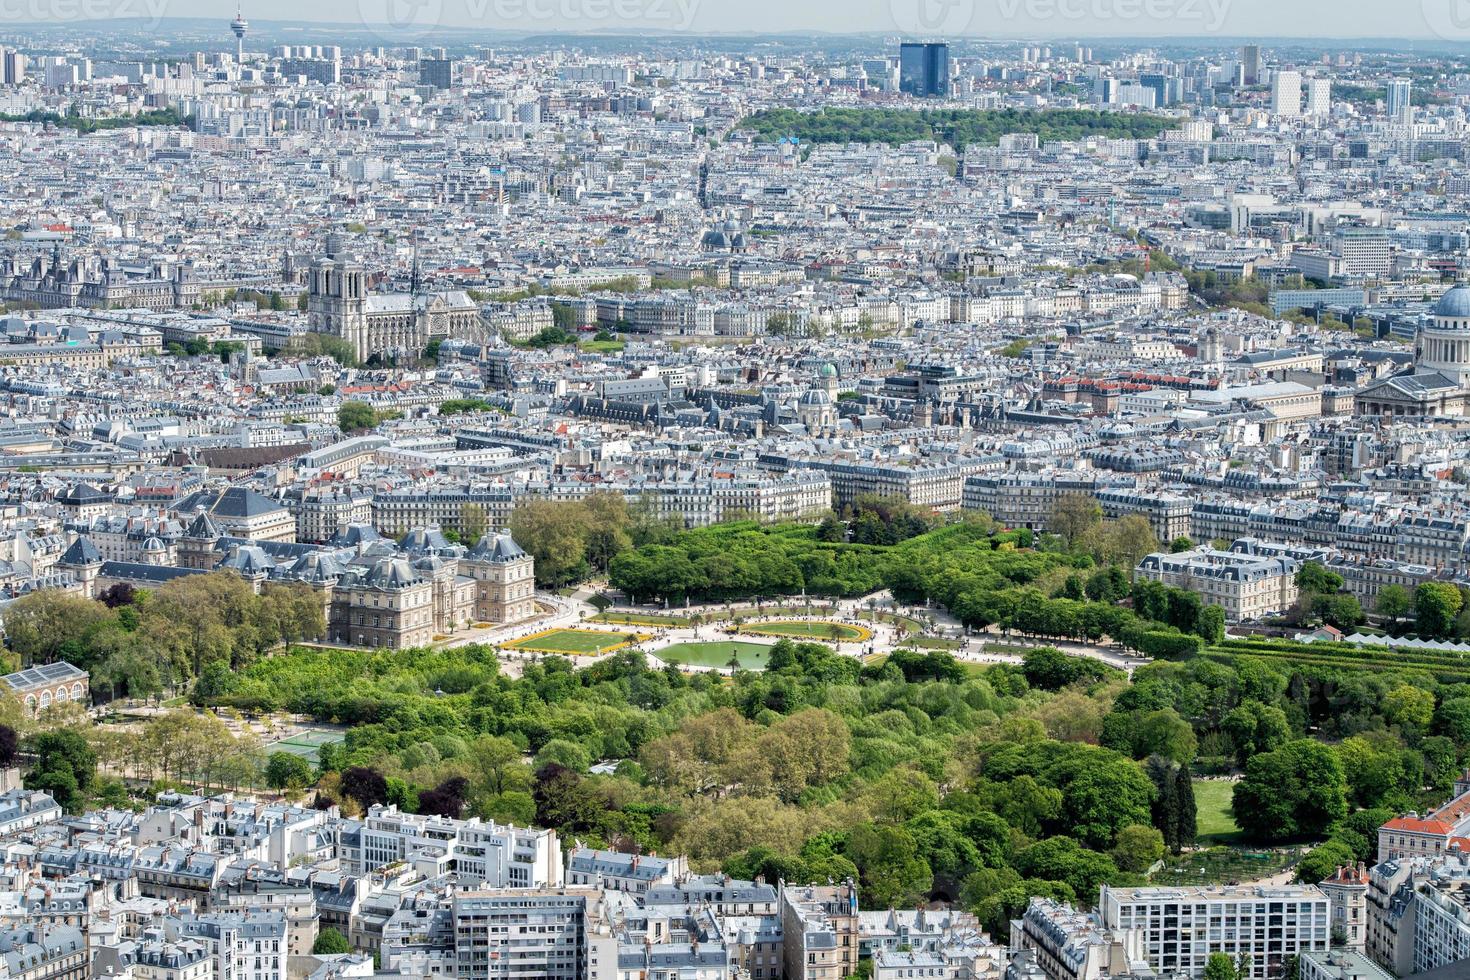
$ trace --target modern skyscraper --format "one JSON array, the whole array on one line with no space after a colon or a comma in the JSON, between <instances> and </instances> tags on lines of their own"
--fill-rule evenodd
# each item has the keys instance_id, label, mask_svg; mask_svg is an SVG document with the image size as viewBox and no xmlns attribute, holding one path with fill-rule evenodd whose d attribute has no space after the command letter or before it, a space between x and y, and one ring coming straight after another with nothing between
<instances>
[{"instance_id":1,"label":"modern skyscraper","mask_svg":"<svg viewBox=\"0 0 1470 980\"><path fill-rule=\"evenodd\" d=\"M1243 71L1243 84L1248 85L1255 85L1260 83L1260 50L1258 45L1244 45L1241 50L1241 63Z\"/></svg>"},{"instance_id":2,"label":"modern skyscraper","mask_svg":"<svg viewBox=\"0 0 1470 980\"><path fill-rule=\"evenodd\" d=\"M27 69L27 58L23 53L13 50L0 49L0 84L9 85L19 85L24 81Z\"/></svg>"},{"instance_id":3,"label":"modern skyscraper","mask_svg":"<svg viewBox=\"0 0 1470 980\"><path fill-rule=\"evenodd\" d=\"M948 44L943 43L903 43L900 50L900 91L918 97L947 97L950 93L950 65Z\"/></svg>"},{"instance_id":4,"label":"modern skyscraper","mask_svg":"<svg viewBox=\"0 0 1470 980\"><path fill-rule=\"evenodd\" d=\"M1412 122L1412 84L1410 79L1393 78L1388 80L1386 84L1387 111L1389 116L1394 122L1407 123Z\"/></svg>"},{"instance_id":5,"label":"modern skyscraper","mask_svg":"<svg viewBox=\"0 0 1470 980\"><path fill-rule=\"evenodd\" d=\"M426 58L419 62L419 79L420 85L446 90L452 87L453 62L446 58L440 58L430 59Z\"/></svg>"},{"instance_id":6,"label":"modern skyscraper","mask_svg":"<svg viewBox=\"0 0 1470 980\"><path fill-rule=\"evenodd\" d=\"M1144 73L1139 75L1139 84L1154 91L1155 95L1154 105L1158 107L1168 106L1171 102L1169 95L1169 79L1161 73Z\"/></svg>"},{"instance_id":7,"label":"modern skyscraper","mask_svg":"<svg viewBox=\"0 0 1470 980\"><path fill-rule=\"evenodd\" d=\"M1288 118L1301 116L1302 106L1302 77L1299 71L1283 69L1274 73L1272 83L1271 106L1273 114Z\"/></svg>"},{"instance_id":8,"label":"modern skyscraper","mask_svg":"<svg viewBox=\"0 0 1470 980\"><path fill-rule=\"evenodd\" d=\"M1307 80L1307 88L1306 111L1308 115L1323 117L1331 114L1331 80L1327 78L1313 77Z\"/></svg>"}]
</instances>

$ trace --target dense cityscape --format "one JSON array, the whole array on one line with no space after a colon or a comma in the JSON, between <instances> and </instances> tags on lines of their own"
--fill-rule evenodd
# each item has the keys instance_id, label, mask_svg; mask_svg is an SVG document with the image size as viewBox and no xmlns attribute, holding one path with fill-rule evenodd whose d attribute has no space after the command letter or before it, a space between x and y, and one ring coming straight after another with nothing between
<instances>
[{"instance_id":1,"label":"dense cityscape","mask_svg":"<svg viewBox=\"0 0 1470 980\"><path fill-rule=\"evenodd\" d=\"M894 3L885 30L822 0L790 5L826 28L696 32L698 1L631 4L623 30L591 0L572 5L584 30L456 27L436 2L392 6L381 22L350 24L120 8L95 21L44 3L0 14L0 976L13 980L495 980L1448 980L1470 976L1470 40L1429 0L1415 41L1277 38L1217 4L1148 4L1136 36L986 36L967 1ZM1323 15L1323 34L1372 32L1348 3Z\"/></svg>"}]
</instances>

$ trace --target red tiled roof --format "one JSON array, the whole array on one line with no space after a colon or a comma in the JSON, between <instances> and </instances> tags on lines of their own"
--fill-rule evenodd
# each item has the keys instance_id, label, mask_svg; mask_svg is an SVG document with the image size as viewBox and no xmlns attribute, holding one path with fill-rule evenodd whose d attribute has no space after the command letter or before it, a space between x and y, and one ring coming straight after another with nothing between
<instances>
[{"instance_id":1,"label":"red tiled roof","mask_svg":"<svg viewBox=\"0 0 1470 980\"><path fill-rule=\"evenodd\" d=\"M1384 829L1427 834L1449 834L1453 829L1453 824L1447 821L1432 819L1418 819L1406 817L1400 817L1389 821L1383 825Z\"/></svg>"}]
</instances>

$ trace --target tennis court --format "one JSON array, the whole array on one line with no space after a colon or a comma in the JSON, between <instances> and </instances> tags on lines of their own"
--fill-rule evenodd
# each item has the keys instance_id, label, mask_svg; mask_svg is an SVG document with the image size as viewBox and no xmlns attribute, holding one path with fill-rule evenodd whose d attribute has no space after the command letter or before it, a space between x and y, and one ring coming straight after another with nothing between
<instances>
[{"instance_id":1,"label":"tennis court","mask_svg":"<svg viewBox=\"0 0 1470 980\"><path fill-rule=\"evenodd\" d=\"M302 757L315 764L319 759L319 752L322 746L343 741L343 734L334 730L310 729L266 745L267 753L282 751Z\"/></svg>"}]
</instances>

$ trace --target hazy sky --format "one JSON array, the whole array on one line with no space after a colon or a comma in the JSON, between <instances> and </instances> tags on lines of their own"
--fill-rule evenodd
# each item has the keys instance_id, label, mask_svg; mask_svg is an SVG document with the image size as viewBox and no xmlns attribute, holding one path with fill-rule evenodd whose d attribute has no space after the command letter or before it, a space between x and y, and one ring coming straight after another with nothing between
<instances>
[{"instance_id":1,"label":"hazy sky","mask_svg":"<svg viewBox=\"0 0 1470 980\"><path fill-rule=\"evenodd\" d=\"M598 31L648 28L702 32L776 32L781 31L880 32L936 36L965 34L996 37L1223 36L1422 38L1470 42L1470 0L305 0L243 0L246 19L394 23L410 34L430 24L516 29ZM46 11L84 5L132 16L234 16L235 0L0 0L0 19L47 20Z\"/></svg>"}]
</instances>

